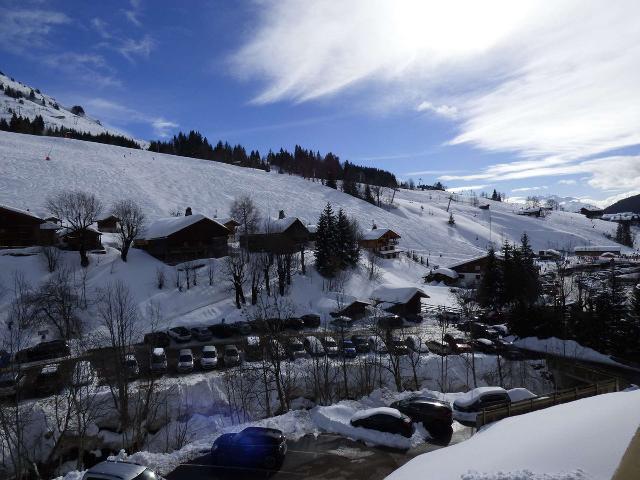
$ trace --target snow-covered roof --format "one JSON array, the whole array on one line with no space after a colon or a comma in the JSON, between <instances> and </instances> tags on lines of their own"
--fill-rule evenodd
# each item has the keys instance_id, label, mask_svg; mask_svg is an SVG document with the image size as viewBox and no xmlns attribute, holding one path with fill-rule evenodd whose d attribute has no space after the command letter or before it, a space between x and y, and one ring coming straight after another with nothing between
<instances>
[{"instance_id":1,"label":"snow-covered roof","mask_svg":"<svg viewBox=\"0 0 640 480\"><path fill-rule=\"evenodd\" d=\"M270 218L265 221L263 227L263 233L281 233L285 231L291 227L296 221L300 221L299 217L287 217L280 219L276 219ZM304 225L304 221L300 223Z\"/></svg>"},{"instance_id":2,"label":"snow-covered roof","mask_svg":"<svg viewBox=\"0 0 640 480\"><path fill-rule=\"evenodd\" d=\"M317 233L317 225L306 225L307 230L311 233Z\"/></svg>"},{"instance_id":3,"label":"snow-covered roof","mask_svg":"<svg viewBox=\"0 0 640 480\"><path fill-rule=\"evenodd\" d=\"M233 223L240 226L239 222L234 219L230 217L214 217L213 220L223 225L225 225L229 223Z\"/></svg>"},{"instance_id":4,"label":"snow-covered roof","mask_svg":"<svg viewBox=\"0 0 640 480\"><path fill-rule=\"evenodd\" d=\"M164 355L165 352L164 349L165 348L157 347L155 349L154 347L152 354L156 356L159 356Z\"/></svg>"},{"instance_id":5,"label":"snow-covered roof","mask_svg":"<svg viewBox=\"0 0 640 480\"><path fill-rule=\"evenodd\" d=\"M4 209L16 213L28 216L41 221L44 221L41 217L28 210L25 210L13 207L7 206L9 205L0 204L0 209Z\"/></svg>"},{"instance_id":6,"label":"snow-covered roof","mask_svg":"<svg viewBox=\"0 0 640 480\"><path fill-rule=\"evenodd\" d=\"M161 218L156 220L146 227L145 232L138 237L140 238L148 240L164 238L192 225L204 219L210 220L220 224L221 227L226 228L219 221L209 218L202 214L194 213L194 214L185 216Z\"/></svg>"},{"instance_id":7,"label":"snow-covered roof","mask_svg":"<svg viewBox=\"0 0 640 480\"><path fill-rule=\"evenodd\" d=\"M481 396L486 394L495 393L507 393L506 389L499 387L488 386L486 387L479 387L469 391L457 398L453 403L459 406L466 407L471 405Z\"/></svg>"},{"instance_id":8,"label":"snow-covered roof","mask_svg":"<svg viewBox=\"0 0 640 480\"><path fill-rule=\"evenodd\" d=\"M454 280L458 278L458 273L453 270L449 268L441 267L437 268L432 272L435 274L439 274L450 278Z\"/></svg>"},{"instance_id":9,"label":"snow-covered roof","mask_svg":"<svg viewBox=\"0 0 640 480\"><path fill-rule=\"evenodd\" d=\"M39 228L42 230L56 230L61 228L61 226L55 223L51 222L46 222L41 224L40 224Z\"/></svg>"},{"instance_id":10,"label":"snow-covered roof","mask_svg":"<svg viewBox=\"0 0 640 480\"><path fill-rule=\"evenodd\" d=\"M611 245L606 246L598 245L600 246L578 246L574 248L574 252L620 252L622 247Z\"/></svg>"},{"instance_id":11,"label":"snow-covered roof","mask_svg":"<svg viewBox=\"0 0 640 480\"><path fill-rule=\"evenodd\" d=\"M362 238L361 236L362 240L378 240L388 232L391 232L397 235L397 233L392 230L385 228L375 228L363 233Z\"/></svg>"},{"instance_id":12,"label":"snow-covered roof","mask_svg":"<svg viewBox=\"0 0 640 480\"><path fill-rule=\"evenodd\" d=\"M398 287L390 285L383 285L374 290L371 295L371 298L385 303L396 304L402 304L407 302L418 293L425 298L430 298L421 288L410 286L402 287Z\"/></svg>"},{"instance_id":13,"label":"snow-covered roof","mask_svg":"<svg viewBox=\"0 0 640 480\"><path fill-rule=\"evenodd\" d=\"M374 415L382 414L392 416L399 419L403 417L403 414L398 410L393 408L387 407L376 407L378 408L373 408L361 410L357 411L351 418L352 421L368 418Z\"/></svg>"},{"instance_id":14,"label":"snow-covered roof","mask_svg":"<svg viewBox=\"0 0 640 480\"><path fill-rule=\"evenodd\" d=\"M602 219L610 221L627 221L636 220L640 219L640 214L632 212L619 212L621 213L603 214Z\"/></svg>"},{"instance_id":15,"label":"snow-covered roof","mask_svg":"<svg viewBox=\"0 0 640 480\"><path fill-rule=\"evenodd\" d=\"M446 268L451 269L479 260L481 260L487 257L487 253L482 255L474 257L451 264Z\"/></svg>"}]
</instances>

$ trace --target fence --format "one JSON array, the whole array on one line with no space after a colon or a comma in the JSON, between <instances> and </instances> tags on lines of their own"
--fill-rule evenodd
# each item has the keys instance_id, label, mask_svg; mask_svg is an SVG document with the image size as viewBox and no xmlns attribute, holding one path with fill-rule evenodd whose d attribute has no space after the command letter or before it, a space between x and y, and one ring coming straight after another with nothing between
<instances>
[{"instance_id":1,"label":"fence","mask_svg":"<svg viewBox=\"0 0 640 480\"><path fill-rule=\"evenodd\" d=\"M479 412L476 418L476 428L479 428L487 424L512 416L523 414L580 399L601 394L615 392L619 390L619 383L617 379L613 379L589 385L585 387L579 387L557 391L551 394L511 403L504 406L498 406L486 408Z\"/></svg>"}]
</instances>

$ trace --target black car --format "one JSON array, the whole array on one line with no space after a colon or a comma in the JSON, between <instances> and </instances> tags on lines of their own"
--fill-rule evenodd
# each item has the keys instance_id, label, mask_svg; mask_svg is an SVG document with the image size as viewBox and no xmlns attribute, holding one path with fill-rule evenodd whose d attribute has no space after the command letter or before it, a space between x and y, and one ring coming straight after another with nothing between
<instances>
[{"instance_id":1,"label":"black car","mask_svg":"<svg viewBox=\"0 0 640 480\"><path fill-rule=\"evenodd\" d=\"M234 329L231 325L222 323L218 323L208 327L213 336L220 338L228 338L234 335Z\"/></svg>"},{"instance_id":2,"label":"black car","mask_svg":"<svg viewBox=\"0 0 640 480\"><path fill-rule=\"evenodd\" d=\"M51 359L65 357L70 355L70 349L66 341L62 340L52 340L54 341L42 342L34 346L17 352L15 358L16 362L20 363Z\"/></svg>"},{"instance_id":3,"label":"black car","mask_svg":"<svg viewBox=\"0 0 640 480\"><path fill-rule=\"evenodd\" d=\"M277 469L283 463L287 450L286 438L282 431L276 429L260 427L248 427L238 433L223 434L216 439L211 449L211 453L213 462L220 465L244 465L259 466L269 469Z\"/></svg>"},{"instance_id":4,"label":"black car","mask_svg":"<svg viewBox=\"0 0 640 480\"><path fill-rule=\"evenodd\" d=\"M301 318L305 327L310 328L316 328L320 326L321 322L321 318L319 315L313 314L308 314L301 316Z\"/></svg>"},{"instance_id":5,"label":"black car","mask_svg":"<svg viewBox=\"0 0 640 480\"><path fill-rule=\"evenodd\" d=\"M370 350L367 337L360 335L354 335L350 338L352 342L355 347L357 353L368 353Z\"/></svg>"},{"instance_id":6,"label":"black car","mask_svg":"<svg viewBox=\"0 0 640 480\"><path fill-rule=\"evenodd\" d=\"M213 335L209 329L205 327L194 327L190 329L193 338L198 341L205 342L211 340Z\"/></svg>"},{"instance_id":7,"label":"black car","mask_svg":"<svg viewBox=\"0 0 640 480\"><path fill-rule=\"evenodd\" d=\"M158 331L156 332L152 332L145 334L144 339L145 344L151 347L158 347L165 348L169 347L170 343L170 339L169 335L165 332Z\"/></svg>"},{"instance_id":8,"label":"black car","mask_svg":"<svg viewBox=\"0 0 640 480\"><path fill-rule=\"evenodd\" d=\"M297 331L301 330L305 327L305 323L304 322L301 318L292 317L290 318L285 319L284 324L286 329L294 330Z\"/></svg>"},{"instance_id":9,"label":"black car","mask_svg":"<svg viewBox=\"0 0 640 480\"><path fill-rule=\"evenodd\" d=\"M358 427L390 433L397 434L407 437L411 437L414 432L414 427L409 417L403 414L396 409L383 407L357 412L350 421L351 426Z\"/></svg>"},{"instance_id":10,"label":"black car","mask_svg":"<svg viewBox=\"0 0 640 480\"><path fill-rule=\"evenodd\" d=\"M392 314L388 314L377 319L377 323L379 328L390 329L395 329L402 328L404 324L402 318L397 315Z\"/></svg>"},{"instance_id":11,"label":"black car","mask_svg":"<svg viewBox=\"0 0 640 480\"><path fill-rule=\"evenodd\" d=\"M444 431L450 428L453 420L452 415L452 409L449 403L439 400L435 397L423 396L416 396L394 402L389 406L398 410L409 417L414 422L422 422L425 427L429 430Z\"/></svg>"}]
</instances>

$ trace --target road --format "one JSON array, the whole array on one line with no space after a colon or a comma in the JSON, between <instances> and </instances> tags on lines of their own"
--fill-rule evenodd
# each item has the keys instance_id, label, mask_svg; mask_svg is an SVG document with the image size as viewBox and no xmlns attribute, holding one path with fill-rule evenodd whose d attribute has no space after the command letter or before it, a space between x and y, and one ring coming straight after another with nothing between
<instances>
[{"instance_id":1,"label":"road","mask_svg":"<svg viewBox=\"0 0 640 480\"><path fill-rule=\"evenodd\" d=\"M383 448L366 446L362 443L332 434L323 434L317 437L306 436L297 441L289 441L287 455L281 468L275 472L265 470L239 467L219 467L211 463L208 453L182 465L166 476L167 480L214 480L246 478L251 479L260 479L289 480L303 478L323 480L338 480L361 479L375 480L384 478L390 473L417 455L458 443L469 438L473 429L459 426L450 439L445 439L438 443L428 442L406 452Z\"/></svg>"}]
</instances>

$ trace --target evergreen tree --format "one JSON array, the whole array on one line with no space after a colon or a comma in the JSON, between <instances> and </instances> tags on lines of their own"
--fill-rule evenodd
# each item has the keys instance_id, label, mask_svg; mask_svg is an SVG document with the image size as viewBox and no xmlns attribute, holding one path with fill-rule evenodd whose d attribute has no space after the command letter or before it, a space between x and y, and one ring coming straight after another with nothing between
<instances>
[{"instance_id":1,"label":"evergreen tree","mask_svg":"<svg viewBox=\"0 0 640 480\"><path fill-rule=\"evenodd\" d=\"M336 225L336 241L338 261L338 265L340 269L344 269L355 266L359 259L359 248L357 240L356 229L355 222L350 221L342 209L340 209L337 216Z\"/></svg>"},{"instance_id":2,"label":"evergreen tree","mask_svg":"<svg viewBox=\"0 0 640 480\"><path fill-rule=\"evenodd\" d=\"M333 174L329 174L329 175L326 182L326 186L333 189L337 189L337 186L335 177Z\"/></svg>"},{"instance_id":3,"label":"evergreen tree","mask_svg":"<svg viewBox=\"0 0 640 480\"><path fill-rule=\"evenodd\" d=\"M318 272L323 276L329 278L333 277L337 270L338 263L336 239L336 221L334 213L330 203L328 203L320 216L317 227L316 240L315 261Z\"/></svg>"},{"instance_id":4,"label":"evergreen tree","mask_svg":"<svg viewBox=\"0 0 640 480\"><path fill-rule=\"evenodd\" d=\"M366 184L365 187L364 196L364 200L369 203L375 205L376 203L374 198L369 184Z\"/></svg>"},{"instance_id":5,"label":"evergreen tree","mask_svg":"<svg viewBox=\"0 0 640 480\"><path fill-rule=\"evenodd\" d=\"M495 309L500 305L501 287L501 273L495 253L494 249L490 245L487 255L487 262L481 277L477 292L477 299L479 304L483 307Z\"/></svg>"},{"instance_id":6,"label":"evergreen tree","mask_svg":"<svg viewBox=\"0 0 640 480\"><path fill-rule=\"evenodd\" d=\"M448 224L451 226L455 225L455 220L452 213L450 213L448 221Z\"/></svg>"}]
</instances>

